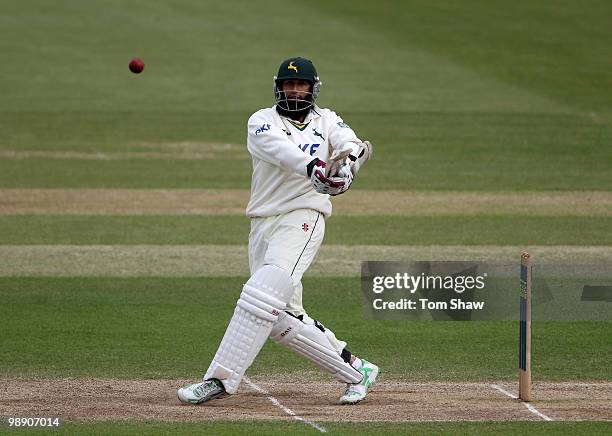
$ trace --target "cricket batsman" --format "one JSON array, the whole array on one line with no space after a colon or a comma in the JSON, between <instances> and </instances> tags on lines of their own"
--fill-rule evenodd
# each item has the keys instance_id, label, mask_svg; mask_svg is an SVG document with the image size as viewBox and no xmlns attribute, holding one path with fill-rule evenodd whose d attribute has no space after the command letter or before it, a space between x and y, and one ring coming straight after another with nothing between
<instances>
[{"instance_id":1,"label":"cricket batsman","mask_svg":"<svg viewBox=\"0 0 612 436\"><path fill-rule=\"evenodd\" d=\"M295 56L282 62L274 79L275 106L256 111L248 120L247 147L252 157L253 168L250 199L245 213L252 219L249 241L250 277L244 286L231 319L217 351L201 382L185 386L177 391L181 402L194 404L203 403L228 394L235 394L244 375L268 338L300 354L348 386L339 400L341 404L355 404L364 399L378 376L379 367L347 350L347 343L338 339L332 331L308 315L302 304L302 276L314 260L323 240L326 220L333 212L330 197L342 194L348 190L361 167L372 155L372 144L359 140L354 131L332 110L321 108L315 104L322 83L311 60ZM329 298L334 298L333 289L329 289Z\"/></svg>"}]
</instances>

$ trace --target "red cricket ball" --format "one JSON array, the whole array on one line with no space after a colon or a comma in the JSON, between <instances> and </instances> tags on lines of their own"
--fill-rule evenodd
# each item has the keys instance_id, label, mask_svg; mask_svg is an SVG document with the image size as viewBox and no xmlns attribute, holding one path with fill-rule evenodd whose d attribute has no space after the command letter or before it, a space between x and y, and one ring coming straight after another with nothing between
<instances>
[{"instance_id":1,"label":"red cricket ball","mask_svg":"<svg viewBox=\"0 0 612 436\"><path fill-rule=\"evenodd\" d=\"M140 73L143 71L144 67L144 62L142 59L138 58L134 58L129 62L129 67L130 71L136 74Z\"/></svg>"}]
</instances>

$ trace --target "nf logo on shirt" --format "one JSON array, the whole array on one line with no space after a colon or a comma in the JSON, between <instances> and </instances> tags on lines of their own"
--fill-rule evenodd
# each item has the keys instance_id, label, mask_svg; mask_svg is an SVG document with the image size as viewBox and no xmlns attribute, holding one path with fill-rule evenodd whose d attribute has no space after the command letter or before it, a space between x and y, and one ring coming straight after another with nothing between
<instances>
[{"instance_id":1,"label":"nf logo on shirt","mask_svg":"<svg viewBox=\"0 0 612 436\"><path fill-rule=\"evenodd\" d=\"M320 143L315 143L311 144L305 143L307 144L299 144L298 147L303 151L309 153L312 157L316 152L316 151L320 145ZM310 147L309 151L306 150Z\"/></svg>"},{"instance_id":2,"label":"nf logo on shirt","mask_svg":"<svg viewBox=\"0 0 612 436\"><path fill-rule=\"evenodd\" d=\"M305 222L302 226L302 229L305 231L303 232L307 232L309 228L308 224L306 223Z\"/></svg>"},{"instance_id":3,"label":"nf logo on shirt","mask_svg":"<svg viewBox=\"0 0 612 436\"><path fill-rule=\"evenodd\" d=\"M257 135L260 133L262 133L270 129L270 124L263 124L255 131L255 135Z\"/></svg>"}]
</instances>

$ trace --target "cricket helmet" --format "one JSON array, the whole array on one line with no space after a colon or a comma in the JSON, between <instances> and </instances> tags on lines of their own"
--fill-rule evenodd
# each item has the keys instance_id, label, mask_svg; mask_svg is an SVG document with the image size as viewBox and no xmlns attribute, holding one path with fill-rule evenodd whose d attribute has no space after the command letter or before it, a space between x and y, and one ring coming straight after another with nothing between
<instances>
[{"instance_id":1,"label":"cricket helmet","mask_svg":"<svg viewBox=\"0 0 612 436\"><path fill-rule=\"evenodd\" d=\"M274 91L276 104L284 111L291 112L301 112L309 110L313 105L320 91L320 87L322 83L319 78L314 64L308 59L301 57L293 57L282 62L280 66L277 74L274 78ZM304 100L288 99L285 93L282 89L282 83L288 79L303 80L308 81L311 85L311 91Z\"/></svg>"}]
</instances>

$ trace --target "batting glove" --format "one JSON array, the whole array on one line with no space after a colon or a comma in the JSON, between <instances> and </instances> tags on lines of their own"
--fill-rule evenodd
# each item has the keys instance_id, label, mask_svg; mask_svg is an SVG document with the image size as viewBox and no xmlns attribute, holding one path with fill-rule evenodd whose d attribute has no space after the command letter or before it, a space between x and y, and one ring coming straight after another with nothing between
<instances>
[{"instance_id":1,"label":"batting glove","mask_svg":"<svg viewBox=\"0 0 612 436\"><path fill-rule=\"evenodd\" d=\"M308 166L312 185L316 192L333 196L341 194L348 190L352 182L352 174L348 165L345 165L339 168L335 175L326 176L326 163L318 159L314 159Z\"/></svg>"}]
</instances>

